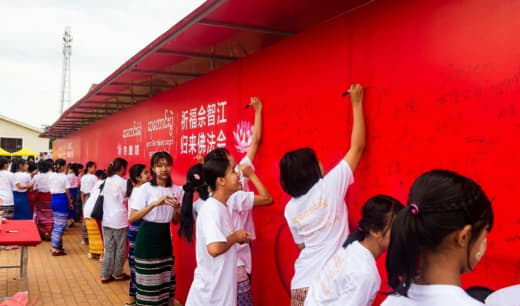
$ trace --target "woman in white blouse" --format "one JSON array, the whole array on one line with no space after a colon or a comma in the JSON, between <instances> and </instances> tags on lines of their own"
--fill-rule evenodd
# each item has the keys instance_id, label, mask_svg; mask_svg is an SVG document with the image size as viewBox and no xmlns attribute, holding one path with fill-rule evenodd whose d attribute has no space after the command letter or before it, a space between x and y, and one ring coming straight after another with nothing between
<instances>
[{"instance_id":1,"label":"woman in white blouse","mask_svg":"<svg viewBox=\"0 0 520 306\"><path fill-rule=\"evenodd\" d=\"M69 210L69 208L72 204L68 188L70 187L69 182L65 173L66 167L66 161L63 159L57 159L54 163L54 168L55 172L50 177L51 206L52 208L54 220L53 228L51 237L52 247L51 252L53 256L61 256L66 254L63 248L62 236L65 229Z\"/></svg>"},{"instance_id":2,"label":"woman in white blouse","mask_svg":"<svg viewBox=\"0 0 520 306\"><path fill-rule=\"evenodd\" d=\"M8 171L9 165L9 159L2 157L0 157L0 210L2 213L2 217L9 219L12 219L14 216L14 204L13 193L14 177L12 172Z\"/></svg>"},{"instance_id":3,"label":"woman in white blouse","mask_svg":"<svg viewBox=\"0 0 520 306\"><path fill-rule=\"evenodd\" d=\"M126 196L127 182L123 177L125 175L128 163L125 159L120 158L116 158L110 164L107 170L107 176L102 194L104 195L102 224L104 247L104 254L101 272L101 282L106 283L113 280L126 280L131 277L123 272L123 268L126 258L128 219L128 209L124 202Z\"/></svg>"},{"instance_id":4,"label":"woman in white blouse","mask_svg":"<svg viewBox=\"0 0 520 306\"><path fill-rule=\"evenodd\" d=\"M143 219L136 238L134 251L136 275L136 305L166 305L174 301L176 283L172 243L170 229L170 223L178 223L180 208L180 202L176 199L182 199L184 193L182 187L172 184L171 173L173 161L168 152L155 152L151 159L152 180L144 184L132 193L131 211L129 220L130 224Z\"/></svg>"},{"instance_id":5,"label":"woman in white blouse","mask_svg":"<svg viewBox=\"0 0 520 306\"><path fill-rule=\"evenodd\" d=\"M53 226L53 217L51 203L50 183L50 179L52 175L53 161L49 159L44 161L39 161L39 172L33 178L36 202L35 206L36 222L40 234L44 240L50 240L50 236Z\"/></svg>"},{"instance_id":6,"label":"woman in white blouse","mask_svg":"<svg viewBox=\"0 0 520 306\"><path fill-rule=\"evenodd\" d=\"M27 173L28 167L27 162L23 159L19 158L13 162L11 170L14 174L14 184L13 188L14 204L14 219L31 219L30 207L27 195L27 191L34 185L31 182L31 176Z\"/></svg>"}]
</instances>

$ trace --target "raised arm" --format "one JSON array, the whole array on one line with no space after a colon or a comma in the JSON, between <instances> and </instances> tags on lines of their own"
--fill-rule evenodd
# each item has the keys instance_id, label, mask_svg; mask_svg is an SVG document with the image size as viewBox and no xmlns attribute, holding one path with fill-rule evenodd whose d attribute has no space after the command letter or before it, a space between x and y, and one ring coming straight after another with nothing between
<instances>
[{"instance_id":1,"label":"raised arm","mask_svg":"<svg viewBox=\"0 0 520 306\"><path fill-rule=\"evenodd\" d=\"M352 84L349 91L352 105L353 113L353 124L351 140L351 145L349 150L344 158L347 162L352 170L354 172L359 163L364 151L366 143L366 132L364 116L363 111L363 87L359 84Z\"/></svg>"},{"instance_id":2,"label":"raised arm","mask_svg":"<svg viewBox=\"0 0 520 306\"><path fill-rule=\"evenodd\" d=\"M239 165L239 167L242 172L244 176L248 177L255 187L258 193L254 198L254 206L268 206L273 204L273 199L270 193L260 180L253 170L251 166L243 164Z\"/></svg>"},{"instance_id":3,"label":"raised arm","mask_svg":"<svg viewBox=\"0 0 520 306\"><path fill-rule=\"evenodd\" d=\"M262 111L263 107L262 102L259 97L251 97L250 104L255 110L255 115L254 124L253 128L252 141L247 153L247 156L251 162L254 162L261 140L262 122Z\"/></svg>"}]
</instances>

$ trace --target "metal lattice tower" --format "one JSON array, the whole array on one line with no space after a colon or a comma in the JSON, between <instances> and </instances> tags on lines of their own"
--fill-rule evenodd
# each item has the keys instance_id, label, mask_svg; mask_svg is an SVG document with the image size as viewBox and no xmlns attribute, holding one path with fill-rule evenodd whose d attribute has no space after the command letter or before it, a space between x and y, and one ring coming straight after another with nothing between
<instances>
[{"instance_id":1,"label":"metal lattice tower","mask_svg":"<svg viewBox=\"0 0 520 306\"><path fill-rule=\"evenodd\" d=\"M71 50L72 36L71 31L71 27L67 26L64 33L63 38L64 45L63 46L63 59L62 82L60 102L60 114L63 113L64 109L71 105L71 70L70 66Z\"/></svg>"}]
</instances>

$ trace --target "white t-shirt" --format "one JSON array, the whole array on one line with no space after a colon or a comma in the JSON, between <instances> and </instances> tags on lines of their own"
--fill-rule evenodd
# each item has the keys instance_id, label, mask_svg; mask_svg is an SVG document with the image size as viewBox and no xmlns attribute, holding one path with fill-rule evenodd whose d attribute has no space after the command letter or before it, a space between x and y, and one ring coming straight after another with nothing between
<instances>
[{"instance_id":1,"label":"white t-shirt","mask_svg":"<svg viewBox=\"0 0 520 306\"><path fill-rule=\"evenodd\" d=\"M25 172L17 172L12 176L14 176L14 180L13 191L22 192L27 192L27 189L21 189L17 188L16 184L20 184L25 186L29 185L31 181L31 175Z\"/></svg>"},{"instance_id":2,"label":"white t-shirt","mask_svg":"<svg viewBox=\"0 0 520 306\"><path fill-rule=\"evenodd\" d=\"M235 231L242 229L249 231L246 226L251 215L251 211L254 205L254 192L237 191L230 196L226 204L231 216L233 227ZM244 244L242 245L237 245L237 266L245 266L247 273L251 273L252 264L251 255L249 244ZM251 238L255 239L254 225L252 225L253 229Z\"/></svg>"},{"instance_id":3,"label":"white t-shirt","mask_svg":"<svg viewBox=\"0 0 520 306\"><path fill-rule=\"evenodd\" d=\"M5 170L1 170L0 173L0 205L3 206L13 206L14 204L13 193L14 178L13 174L9 171Z\"/></svg>"},{"instance_id":4,"label":"white t-shirt","mask_svg":"<svg viewBox=\"0 0 520 306\"><path fill-rule=\"evenodd\" d=\"M66 189L70 188L69 181L64 173L53 173L49 176L50 186L50 192L53 194L59 194L66 193Z\"/></svg>"},{"instance_id":5,"label":"white t-shirt","mask_svg":"<svg viewBox=\"0 0 520 306\"><path fill-rule=\"evenodd\" d=\"M96 202L98 197L100 193L99 187L104 181L105 180L101 180L96 182L90 193L90 196L85 203L83 210L83 214L84 218L91 218L91 214Z\"/></svg>"},{"instance_id":6,"label":"white t-shirt","mask_svg":"<svg viewBox=\"0 0 520 306\"><path fill-rule=\"evenodd\" d=\"M338 250L349 235L347 209L344 199L348 188L354 181L352 170L346 161L342 160L339 164L320 180L304 195L297 198L293 198L287 203L284 214L295 243L299 244L304 243L305 247L301 252L295 263L295 273L291 282L291 289L308 288L317 276L325 264Z\"/></svg>"},{"instance_id":7,"label":"white t-shirt","mask_svg":"<svg viewBox=\"0 0 520 306\"><path fill-rule=\"evenodd\" d=\"M494 292L487 297L485 301L485 305L494 306L516 306L520 305L520 285L514 285L509 287L503 288Z\"/></svg>"},{"instance_id":8,"label":"white t-shirt","mask_svg":"<svg viewBox=\"0 0 520 306\"><path fill-rule=\"evenodd\" d=\"M150 182L147 182L131 193L132 200L129 204L131 209L140 210L155 202L164 196L168 195L176 197L180 203L184 194L182 187L172 184L172 186L170 187L152 186ZM173 207L166 205L161 205L154 208L143 217L143 220L150 222L161 223L168 223L172 221L174 211Z\"/></svg>"},{"instance_id":9,"label":"white t-shirt","mask_svg":"<svg viewBox=\"0 0 520 306\"><path fill-rule=\"evenodd\" d=\"M44 173L39 172L34 176L32 180L33 184L33 189L43 193L47 193L50 192L50 179L52 172L48 172Z\"/></svg>"},{"instance_id":10,"label":"white t-shirt","mask_svg":"<svg viewBox=\"0 0 520 306\"><path fill-rule=\"evenodd\" d=\"M71 173L67 174L67 179L68 177L70 187L68 188L78 188L79 186L79 182L78 175L77 177L74 173Z\"/></svg>"},{"instance_id":11,"label":"white t-shirt","mask_svg":"<svg viewBox=\"0 0 520 306\"><path fill-rule=\"evenodd\" d=\"M201 207L205 201L200 198L193 203L193 212L194 220L196 220Z\"/></svg>"},{"instance_id":12,"label":"white t-shirt","mask_svg":"<svg viewBox=\"0 0 520 306\"><path fill-rule=\"evenodd\" d=\"M226 242L228 236L234 232L234 230L229 211L224 204L213 198L208 198L200 210L196 223L196 254L197 266L194 273L194 279L191 285L185 306L216 305L236 305L237 290L236 279L236 244L234 245L224 253L214 257L210 255L207 249L208 245L215 242Z\"/></svg>"},{"instance_id":13,"label":"white t-shirt","mask_svg":"<svg viewBox=\"0 0 520 306\"><path fill-rule=\"evenodd\" d=\"M84 194L88 194L91 193L94 187L98 180L96 176L92 174L85 174L81 179L81 187L80 191L84 193Z\"/></svg>"},{"instance_id":14,"label":"white t-shirt","mask_svg":"<svg viewBox=\"0 0 520 306\"><path fill-rule=\"evenodd\" d=\"M408 297L393 295L389 296L383 301L382 306L445 306L449 305L466 306L472 306L485 305L472 297L471 297L460 287L453 285L420 285L412 284L408 292Z\"/></svg>"},{"instance_id":15,"label":"white t-shirt","mask_svg":"<svg viewBox=\"0 0 520 306\"><path fill-rule=\"evenodd\" d=\"M381 279L377 268L375 259L371 252L360 243L354 240L346 249L342 247L339 250L327 263L313 282L308 292L305 302L305 306L324 305L365 306L371 306L380 287L381 283Z\"/></svg>"},{"instance_id":16,"label":"white t-shirt","mask_svg":"<svg viewBox=\"0 0 520 306\"><path fill-rule=\"evenodd\" d=\"M127 181L122 178L118 175L114 175L105 179L105 185L102 194L104 195L103 208L103 216L102 225L109 228L118 229L128 227L128 210L124 202L127 186Z\"/></svg>"}]
</instances>

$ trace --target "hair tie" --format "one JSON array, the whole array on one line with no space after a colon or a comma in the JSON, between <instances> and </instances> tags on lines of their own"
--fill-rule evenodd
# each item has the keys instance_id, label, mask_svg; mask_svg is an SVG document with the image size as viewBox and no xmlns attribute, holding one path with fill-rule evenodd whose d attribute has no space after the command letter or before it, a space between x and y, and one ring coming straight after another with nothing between
<instances>
[{"instance_id":1,"label":"hair tie","mask_svg":"<svg viewBox=\"0 0 520 306\"><path fill-rule=\"evenodd\" d=\"M358 231L363 232L364 232L364 229L362 227L358 227Z\"/></svg>"},{"instance_id":2,"label":"hair tie","mask_svg":"<svg viewBox=\"0 0 520 306\"><path fill-rule=\"evenodd\" d=\"M186 192L194 192L195 187L193 183L192 182L188 182L184 185L183 186L183 190Z\"/></svg>"},{"instance_id":3,"label":"hair tie","mask_svg":"<svg viewBox=\"0 0 520 306\"><path fill-rule=\"evenodd\" d=\"M419 213L419 207L415 204L413 203L409 205L411 208L411 210L410 210L413 216L414 215L418 215Z\"/></svg>"}]
</instances>

